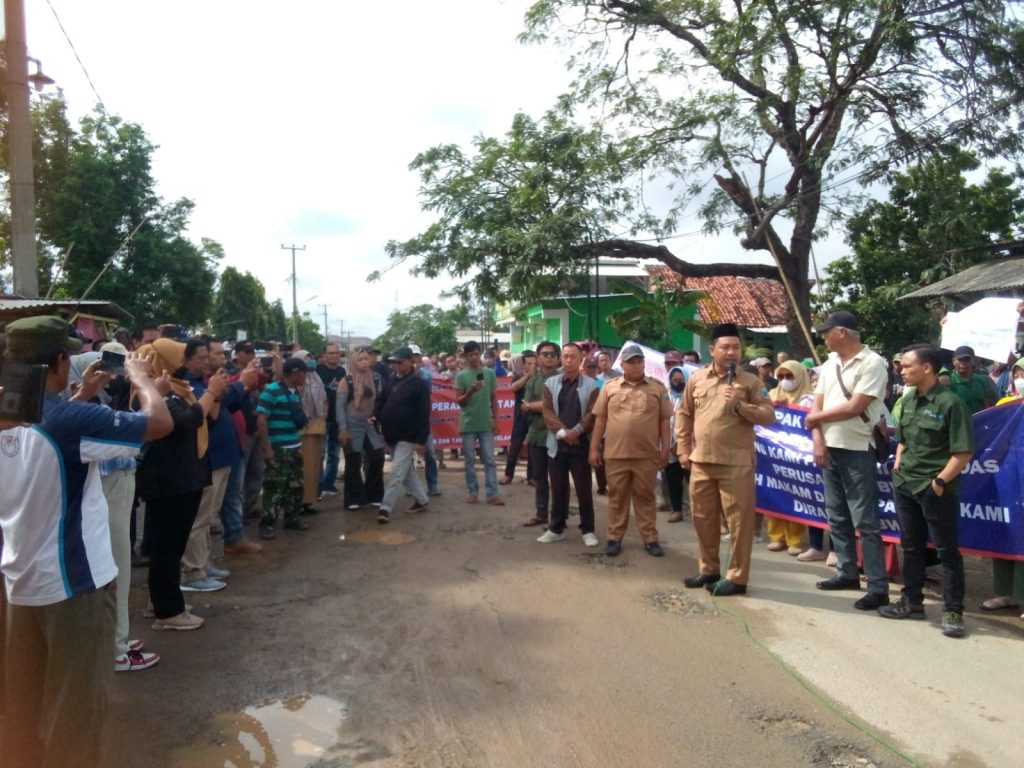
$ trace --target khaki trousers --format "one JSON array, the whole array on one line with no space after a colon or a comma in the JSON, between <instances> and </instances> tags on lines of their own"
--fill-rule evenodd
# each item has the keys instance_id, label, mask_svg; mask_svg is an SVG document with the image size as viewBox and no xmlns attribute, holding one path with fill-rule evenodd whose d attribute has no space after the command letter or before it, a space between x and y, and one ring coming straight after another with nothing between
<instances>
[{"instance_id":1,"label":"khaki trousers","mask_svg":"<svg viewBox=\"0 0 1024 768\"><path fill-rule=\"evenodd\" d=\"M721 573L719 549L721 544L720 520L724 512L730 534L731 556L725 578L738 585L747 585L749 577L755 518L755 488L753 463L747 467L693 462L691 472L691 507L695 532L698 538L700 573L706 575Z\"/></svg>"},{"instance_id":2,"label":"khaki trousers","mask_svg":"<svg viewBox=\"0 0 1024 768\"><path fill-rule=\"evenodd\" d=\"M303 465L303 490L302 505L311 505L316 503L319 495L320 480L323 461L322 445L323 435L314 435L302 434L301 439L301 450Z\"/></svg>"},{"instance_id":3,"label":"khaki trousers","mask_svg":"<svg viewBox=\"0 0 1024 768\"><path fill-rule=\"evenodd\" d=\"M182 569L181 582L186 583L206 578L206 566L210 563L211 551L211 538L210 529L215 519L219 523L219 511L222 506L230 475L231 466L213 470L211 485L204 488L198 512L194 521L186 548L181 560Z\"/></svg>"},{"instance_id":4,"label":"khaki trousers","mask_svg":"<svg viewBox=\"0 0 1024 768\"><path fill-rule=\"evenodd\" d=\"M660 459L612 459L604 458L608 491L608 540L622 541L628 527L630 506L632 505L644 544L659 541L656 524L655 483L660 464Z\"/></svg>"},{"instance_id":5,"label":"khaki trousers","mask_svg":"<svg viewBox=\"0 0 1024 768\"><path fill-rule=\"evenodd\" d=\"M108 505L112 554L118 570L116 581L116 627L114 655L119 657L128 652L129 618L128 601L131 582L131 559L130 520L136 482L134 470L119 470L102 478L102 489Z\"/></svg>"},{"instance_id":6,"label":"khaki trousers","mask_svg":"<svg viewBox=\"0 0 1024 768\"><path fill-rule=\"evenodd\" d=\"M111 652L114 642L115 591L109 588L101 588L93 592L46 606L7 605L5 664L6 677L4 734L0 744L0 765L21 768L93 768L100 765L100 747L110 687L115 673Z\"/></svg>"}]
</instances>

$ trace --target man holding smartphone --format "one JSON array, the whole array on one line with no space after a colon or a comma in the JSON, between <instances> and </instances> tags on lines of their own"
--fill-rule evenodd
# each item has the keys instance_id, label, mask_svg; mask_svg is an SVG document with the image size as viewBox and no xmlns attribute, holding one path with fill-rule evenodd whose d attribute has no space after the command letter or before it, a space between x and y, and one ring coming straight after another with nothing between
<instances>
[{"instance_id":1,"label":"man holding smartphone","mask_svg":"<svg viewBox=\"0 0 1024 768\"><path fill-rule=\"evenodd\" d=\"M108 692L114 672L111 662L115 629L115 591L110 587L118 572L111 551L107 506L101 487L98 461L137 453L142 443L164 437L174 428L169 412L148 373L148 362L130 355L124 368L140 399L140 413L120 412L86 402L111 380L95 366L87 371L72 402L59 400L68 383L71 355L81 349L81 341L69 338L70 326L58 317L29 317L7 324L7 360L48 367L44 410L40 424L3 429L0 439L0 484L6 490L0 520L4 540L2 570L9 603L4 668L6 675L6 718L2 752L6 765L97 766Z\"/></svg>"},{"instance_id":2,"label":"man holding smartphone","mask_svg":"<svg viewBox=\"0 0 1024 768\"><path fill-rule=\"evenodd\" d=\"M456 375L457 402L462 410L459 430L462 437L464 465L468 496L467 503L478 503L479 487L475 469L476 448L479 444L481 458L484 464L486 500L488 504L501 506L505 503L498 493L498 482L494 448L494 432L497 421L497 379L493 370L484 366L481 361L481 348L479 342L471 341L465 344L463 352L467 367Z\"/></svg>"}]
</instances>

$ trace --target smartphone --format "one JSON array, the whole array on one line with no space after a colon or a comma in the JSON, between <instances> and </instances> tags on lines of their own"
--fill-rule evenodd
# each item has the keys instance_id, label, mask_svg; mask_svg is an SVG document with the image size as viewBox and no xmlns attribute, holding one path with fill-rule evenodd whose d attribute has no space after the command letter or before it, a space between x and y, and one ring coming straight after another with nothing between
<instances>
[{"instance_id":1,"label":"smartphone","mask_svg":"<svg viewBox=\"0 0 1024 768\"><path fill-rule=\"evenodd\" d=\"M484 379L484 373L481 372L476 374L476 380L482 382Z\"/></svg>"},{"instance_id":2,"label":"smartphone","mask_svg":"<svg viewBox=\"0 0 1024 768\"><path fill-rule=\"evenodd\" d=\"M3 388L3 394L0 398L0 419L11 422L22 423L40 423L42 417L48 365L30 365L8 360L0 373L0 384Z\"/></svg>"},{"instance_id":3,"label":"smartphone","mask_svg":"<svg viewBox=\"0 0 1024 768\"><path fill-rule=\"evenodd\" d=\"M266 370L271 370L273 367L273 358L270 356L265 356L260 358L260 365Z\"/></svg>"},{"instance_id":4,"label":"smartphone","mask_svg":"<svg viewBox=\"0 0 1024 768\"><path fill-rule=\"evenodd\" d=\"M114 376L123 376L125 372L124 366L126 358L124 354L108 350L104 350L101 355L100 364L100 370L109 373Z\"/></svg>"}]
</instances>

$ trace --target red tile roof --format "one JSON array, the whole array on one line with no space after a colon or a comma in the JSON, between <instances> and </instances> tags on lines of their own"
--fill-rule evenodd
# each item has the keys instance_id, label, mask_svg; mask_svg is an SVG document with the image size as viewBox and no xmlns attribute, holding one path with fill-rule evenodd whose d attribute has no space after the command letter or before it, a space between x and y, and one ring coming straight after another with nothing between
<instances>
[{"instance_id":1,"label":"red tile roof","mask_svg":"<svg viewBox=\"0 0 1024 768\"><path fill-rule=\"evenodd\" d=\"M710 299L699 302L700 319L706 323L732 322L744 328L763 328L786 324L788 304L784 288L780 282L771 279L728 276L706 277L685 277L664 266L648 266L648 272L652 278L659 278L686 289L705 291L710 295Z\"/></svg>"}]
</instances>

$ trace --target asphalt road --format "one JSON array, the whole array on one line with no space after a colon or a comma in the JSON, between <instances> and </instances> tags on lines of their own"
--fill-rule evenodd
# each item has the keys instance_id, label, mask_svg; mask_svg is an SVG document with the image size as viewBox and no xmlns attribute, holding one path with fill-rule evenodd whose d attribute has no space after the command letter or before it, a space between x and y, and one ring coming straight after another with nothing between
<instances>
[{"instance_id":1,"label":"asphalt road","mask_svg":"<svg viewBox=\"0 0 1024 768\"><path fill-rule=\"evenodd\" d=\"M163 657L152 670L118 675L104 759L110 767L426 766L430 768L662 766L1004 766L1020 764L1024 699L1019 695L1024 624L1014 613L999 617L968 615L968 638L945 639L936 627L942 608L930 601L928 622L893 622L853 610L854 593L825 594L812 586L830 570L757 547L749 596L712 600L704 590L684 590L679 578L696 571L692 526L658 521L667 556L658 560L645 554L632 525L622 557L613 560L582 545L574 528L562 543L537 544L537 528L523 528L533 491L520 480L504 489L507 507L465 504L461 470L442 471L443 494L425 513L396 512L389 527L378 526L373 510L342 511L340 496L323 502L307 533L282 532L260 555L228 558L229 589L188 598L207 626L192 633L154 633L142 617L145 571L133 571L133 632ZM988 593L987 563L972 561L968 582L973 606ZM603 543L604 499L598 496L598 531Z\"/></svg>"}]
</instances>

